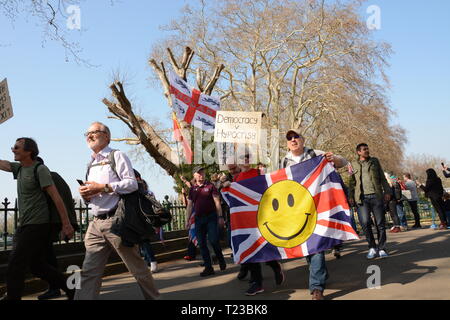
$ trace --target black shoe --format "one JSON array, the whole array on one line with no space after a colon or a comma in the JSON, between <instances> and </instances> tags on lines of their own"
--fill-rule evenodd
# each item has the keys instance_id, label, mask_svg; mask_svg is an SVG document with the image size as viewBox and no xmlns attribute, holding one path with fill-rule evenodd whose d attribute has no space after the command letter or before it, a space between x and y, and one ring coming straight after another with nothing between
<instances>
[{"instance_id":1,"label":"black shoe","mask_svg":"<svg viewBox=\"0 0 450 320\"><path fill-rule=\"evenodd\" d=\"M221 271L227 270L226 269L226 263L224 259L223 261L219 262L219 266Z\"/></svg>"},{"instance_id":2,"label":"black shoe","mask_svg":"<svg viewBox=\"0 0 450 320\"><path fill-rule=\"evenodd\" d=\"M259 293L265 292L264 291L263 287L259 284L255 283L252 283L250 286L250 287L246 292L245 294L248 296L253 296Z\"/></svg>"},{"instance_id":3,"label":"black shoe","mask_svg":"<svg viewBox=\"0 0 450 320\"><path fill-rule=\"evenodd\" d=\"M70 290L66 291L67 300L74 300L74 296L75 296L76 289L68 289Z\"/></svg>"},{"instance_id":4,"label":"black shoe","mask_svg":"<svg viewBox=\"0 0 450 320\"><path fill-rule=\"evenodd\" d=\"M420 225L414 225L413 224L412 229L420 229L423 227Z\"/></svg>"},{"instance_id":5,"label":"black shoe","mask_svg":"<svg viewBox=\"0 0 450 320\"><path fill-rule=\"evenodd\" d=\"M340 259L341 258L341 254L340 249L334 249L332 250L334 257L335 255L336 259Z\"/></svg>"},{"instance_id":6,"label":"black shoe","mask_svg":"<svg viewBox=\"0 0 450 320\"><path fill-rule=\"evenodd\" d=\"M246 269L242 269L242 267L237 276L238 280L245 280L245 278L246 278L248 274L248 270Z\"/></svg>"},{"instance_id":7,"label":"black shoe","mask_svg":"<svg viewBox=\"0 0 450 320\"><path fill-rule=\"evenodd\" d=\"M274 271L276 285L280 285L284 282L285 278L285 276L280 266L279 270Z\"/></svg>"},{"instance_id":8,"label":"black shoe","mask_svg":"<svg viewBox=\"0 0 450 320\"><path fill-rule=\"evenodd\" d=\"M61 293L59 289L49 289L49 290L41 295L38 296L38 300L47 300L61 297Z\"/></svg>"},{"instance_id":9,"label":"black shoe","mask_svg":"<svg viewBox=\"0 0 450 320\"><path fill-rule=\"evenodd\" d=\"M205 277L210 275L214 275L215 273L213 268L211 267L205 267L205 269L200 274L201 277Z\"/></svg>"}]
</instances>

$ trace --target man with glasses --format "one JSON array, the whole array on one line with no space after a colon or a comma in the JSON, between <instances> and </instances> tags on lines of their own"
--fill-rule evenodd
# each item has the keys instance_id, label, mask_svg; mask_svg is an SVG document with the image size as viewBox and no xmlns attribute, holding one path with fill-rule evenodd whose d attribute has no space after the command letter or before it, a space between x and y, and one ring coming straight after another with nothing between
<instances>
[{"instance_id":1,"label":"man with glasses","mask_svg":"<svg viewBox=\"0 0 450 320\"><path fill-rule=\"evenodd\" d=\"M10 255L6 276L7 288L7 294L1 299L8 300L20 300L23 293L25 276L28 266L34 275L64 290L71 301L75 291L67 288L65 276L47 262L46 255L48 245L51 240L51 234L50 213L47 200L47 194L55 205L61 218L62 228L62 237L68 239L73 238L74 230L70 222L65 205L52 179L49 169L44 165L38 165L37 157L40 152L36 143L32 138L18 138L12 150L15 162L4 161L0 160L0 170L12 172L17 182L17 188L19 212L19 225L14 235L13 249Z\"/></svg>"},{"instance_id":2,"label":"man with glasses","mask_svg":"<svg viewBox=\"0 0 450 320\"><path fill-rule=\"evenodd\" d=\"M328 161L333 162L336 168L340 168L347 165L347 160L339 155L335 155L331 152L326 152L319 150L315 150L304 146L305 140L303 136L301 135L299 130L293 129L295 130L289 130L286 135L287 145L289 151L282 161L282 167L285 168L313 158L320 155L324 155ZM323 293L325 289L326 281L328 277L328 273L325 262L325 256L323 251L319 253L307 256L306 259L309 265L310 274L309 279L309 287L313 300L323 300L324 298Z\"/></svg>"},{"instance_id":3,"label":"man with glasses","mask_svg":"<svg viewBox=\"0 0 450 320\"><path fill-rule=\"evenodd\" d=\"M100 122L94 122L85 135L88 146L93 152L88 171L87 181L79 189L80 194L84 200L90 204L94 218L87 230L84 241L86 249L86 253L81 273L81 285L75 296L75 300L93 300L98 298L104 269L110 255L114 251L118 254L137 281L145 299L156 299L160 294L155 287L151 273L142 257L140 256L137 244L129 246L124 244L119 236L111 232L116 211L121 195L132 193L138 189L137 181L129 158L122 152L118 150L112 150L109 146L111 136L109 128ZM109 160L112 151L115 163L115 171Z\"/></svg>"}]
</instances>

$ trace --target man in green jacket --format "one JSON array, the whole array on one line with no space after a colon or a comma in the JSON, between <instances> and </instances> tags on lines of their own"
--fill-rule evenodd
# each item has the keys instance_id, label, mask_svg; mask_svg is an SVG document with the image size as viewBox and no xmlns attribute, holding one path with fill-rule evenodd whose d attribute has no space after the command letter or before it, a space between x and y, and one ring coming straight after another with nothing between
<instances>
[{"instance_id":1,"label":"man in green jacket","mask_svg":"<svg viewBox=\"0 0 450 320\"><path fill-rule=\"evenodd\" d=\"M382 258L387 257L386 248L385 249L386 240L385 217L383 200L390 201L391 190L378 159L370 156L369 148L367 144L361 142L356 149L359 158L351 163L353 173L350 178L349 187L349 201L351 206L357 205L359 220L367 239L369 246L369 252L366 258L371 259L376 257L377 253ZM376 244L372 229L370 214L372 211L378 231L378 246Z\"/></svg>"}]
</instances>

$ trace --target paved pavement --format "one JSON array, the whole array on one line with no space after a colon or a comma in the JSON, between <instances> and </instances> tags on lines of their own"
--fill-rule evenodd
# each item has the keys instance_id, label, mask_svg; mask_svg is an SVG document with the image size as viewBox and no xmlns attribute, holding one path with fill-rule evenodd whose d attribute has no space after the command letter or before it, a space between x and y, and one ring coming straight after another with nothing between
<instances>
[{"instance_id":1,"label":"paved pavement","mask_svg":"<svg viewBox=\"0 0 450 320\"><path fill-rule=\"evenodd\" d=\"M390 257L383 259L378 258L370 261L366 259L367 247L364 239L345 243L341 258L337 259L331 254L326 254L327 264L330 276L325 293L326 299L349 300L376 300L380 299L395 300L409 300L450 299L450 230L441 231L428 229L412 230L395 234L388 233L388 250ZM235 279L240 266L232 264L229 250L225 250L228 269L220 272L216 266L216 275L205 278L198 276L202 269L199 265L200 261L187 262L180 260L160 264L160 271L154 274L155 282L161 293L161 300L251 300L256 298L243 295L248 286L248 282ZM308 268L305 259L286 260L282 264L287 280L280 286L275 285L273 274L268 266L263 266L265 292L255 296L259 300L311 300L308 288ZM139 300L143 299L138 287L133 278L127 273L104 278L100 300ZM370 265L378 266L381 271L381 289L367 289L367 279L373 275L366 272ZM33 301L37 295L24 297Z\"/></svg>"}]
</instances>

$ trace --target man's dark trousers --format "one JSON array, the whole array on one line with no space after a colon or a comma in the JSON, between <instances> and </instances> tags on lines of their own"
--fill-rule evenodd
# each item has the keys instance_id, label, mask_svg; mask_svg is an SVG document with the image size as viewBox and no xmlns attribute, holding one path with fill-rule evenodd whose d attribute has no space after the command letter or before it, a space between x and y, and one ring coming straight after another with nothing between
<instances>
[{"instance_id":1,"label":"man's dark trousers","mask_svg":"<svg viewBox=\"0 0 450 320\"><path fill-rule=\"evenodd\" d=\"M41 224L39 225L26 225L17 229L14 238L13 249L10 255L7 271L7 294L8 300L20 300L23 294L25 276L28 267L34 275L62 289L67 292L67 287L66 280L62 273L56 269L47 262L46 256L50 239L50 224Z\"/></svg>"},{"instance_id":2,"label":"man's dark trousers","mask_svg":"<svg viewBox=\"0 0 450 320\"><path fill-rule=\"evenodd\" d=\"M410 207L412 212L413 212L414 217L415 221L415 226L419 226L420 224L420 216L418 210L418 205L417 201L408 201Z\"/></svg>"},{"instance_id":3,"label":"man's dark trousers","mask_svg":"<svg viewBox=\"0 0 450 320\"><path fill-rule=\"evenodd\" d=\"M369 245L369 248L372 248L381 250L385 250L386 238L385 217L383 199L378 198L376 194L370 195L364 195L364 199L362 200L362 204L358 204L358 214L360 223L366 236L366 239ZM378 247L376 244L374 236L372 230L372 226L370 214L371 212L373 213L378 232Z\"/></svg>"}]
</instances>

